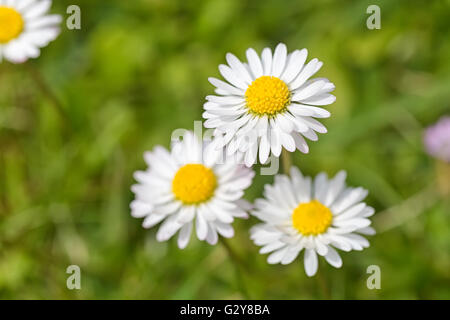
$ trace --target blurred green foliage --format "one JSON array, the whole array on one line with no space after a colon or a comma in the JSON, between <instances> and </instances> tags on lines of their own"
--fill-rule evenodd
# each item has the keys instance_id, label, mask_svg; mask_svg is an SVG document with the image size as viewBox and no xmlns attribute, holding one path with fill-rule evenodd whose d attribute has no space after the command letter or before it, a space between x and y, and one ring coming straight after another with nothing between
<instances>
[{"instance_id":1,"label":"blurred green foliage","mask_svg":"<svg viewBox=\"0 0 450 320\"><path fill-rule=\"evenodd\" d=\"M362 252L343 253L344 268L335 269L321 262L319 267L334 299L450 299L450 208L448 200L435 189L435 162L423 152L422 129L450 111L450 1L369 1L191 0L187 1L163 0L104 1L78 0L82 13L82 29L70 31L64 28L61 36L42 52L41 57L24 65L0 64L0 298L43 299L191 299L203 298L308 299L323 298L317 278L306 278L301 259L288 266L269 266L248 237L248 230L257 220L235 222L237 236L228 243L245 259L251 271L238 273L222 246L211 247L193 238L187 249L179 251L174 241L157 243L154 230L143 230L141 221L130 216L128 205L131 199L132 171L145 168L142 153L158 144L168 147L171 131L181 127L193 129L193 120L201 120L203 98L214 91L206 77L219 76L217 66L225 61L225 52L232 52L243 58L248 46L258 50L284 41L290 50L307 47L310 55L325 62L319 76L325 76L336 84L337 102L328 108L333 116L325 121L329 132L310 144L310 154L295 153L294 162L307 174L313 175L323 170L333 175L340 169L348 170L350 185L362 185L371 191L367 200L379 213L373 217L378 234L370 239L372 247ZM32 75L33 70L39 72L62 103L63 115L40 89ZM72 264L80 265L82 271L81 290L66 289L66 267ZM366 288L366 267L379 264L382 274L381 291ZM366 9L371 3L381 6L381 30L368 30ZM270 183L274 177L258 176L246 196L251 200L260 195L264 183ZM71 0L57 0L51 12L64 14Z\"/></svg>"}]
</instances>

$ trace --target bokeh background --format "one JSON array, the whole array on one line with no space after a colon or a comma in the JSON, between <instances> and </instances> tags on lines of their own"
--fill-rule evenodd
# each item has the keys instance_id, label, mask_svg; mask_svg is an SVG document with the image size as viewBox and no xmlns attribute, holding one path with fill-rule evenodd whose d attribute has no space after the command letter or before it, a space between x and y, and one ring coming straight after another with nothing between
<instances>
[{"instance_id":1,"label":"bokeh background","mask_svg":"<svg viewBox=\"0 0 450 320\"><path fill-rule=\"evenodd\" d=\"M0 63L0 299L320 299L325 297L322 288L325 283L333 299L450 299L450 204L441 184L447 182L444 165L425 154L423 143L423 129L450 111L450 1L348 1L214 0L210 1L140 0L127 1L57 0L51 11L66 16L66 7L77 3L82 9L82 30L70 30L64 27L61 36L43 51L40 58L22 65ZM280 41L287 44L289 50L309 48L309 59L316 57L325 63L318 75L327 77L336 84L337 102L329 107L333 116L325 121L329 133L310 143L310 154L294 153L294 162L309 176L325 170L330 176L342 169L348 170L348 184L369 189L367 201L377 212L373 219L378 234L370 239L372 247L362 252L342 253L344 268L335 269L320 261L321 277L306 278L301 258L288 266L270 266L249 239L247 230L257 222L253 219L234 223L237 236L228 242L248 266L248 270L236 267L223 246L209 246L193 237L187 249L180 251L174 240L159 244L155 239L156 229L144 230L141 221L130 216L128 205L133 198L130 187L133 183L132 172L146 168L141 154L158 144L168 147L170 135L175 128L193 129L193 120L200 120L205 95L214 92L206 77L219 75L217 66L225 61L225 52L232 52L244 60L246 48L274 47ZM366 7L377 3L381 9L381 30L368 30ZM366 286L368 265L378 265L381 269L381 290L369 290ZM68 290L66 268L74 264L81 267L81 290ZM264 184L272 182L273 176L258 176L245 196L250 200L260 196Z\"/></svg>"}]
</instances>

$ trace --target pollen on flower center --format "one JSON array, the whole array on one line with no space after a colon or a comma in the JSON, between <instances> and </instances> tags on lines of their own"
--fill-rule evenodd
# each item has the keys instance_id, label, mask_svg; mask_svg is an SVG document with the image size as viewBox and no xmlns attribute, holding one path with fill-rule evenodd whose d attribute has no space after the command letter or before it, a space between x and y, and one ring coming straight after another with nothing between
<instances>
[{"instance_id":1,"label":"pollen on flower center","mask_svg":"<svg viewBox=\"0 0 450 320\"><path fill-rule=\"evenodd\" d=\"M252 83L247 89L245 93L247 107L254 113L259 115L263 115L265 114L270 116L285 110L290 103L291 93L285 82L276 77L270 76L261 76L252 82Z\"/></svg>"},{"instance_id":2,"label":"pollen on flower center","mask_svg":"<svg viewBox=\"0 0 450 320\"><path fill-rule=\"evenodd\" d=\"M301 203L293 212L292 219L294 227L303 235L316 235L324 233L332 223L332 214L330 209L322 204L318 200L313 200L307 203Z\"/></svg>"},{"instance_id":3,"label":"pollen on flower center","mask_svg":"<svg viewBox=\"0 0 450 320\"><path fill-rule=\"evenodd\" d=\"M213 194L217 184L216 176L212 170L201 164L187 164L180 168L175 175L172 184L172 190L176 198L186 204L194 204L203 202L209 199Z\"/></svg>"},{"instance_id":4,"label":"pollen on flower center","mask_svg":"<svg viewBox=\"0 0 450 320\"><path fill-rule=\"evenodd\" d=\"M8 7L0 6L0 43L6 43L16 38L23 31L24 25L24 21L20 13L14 9Z\"/></svg>"}]
</instances>

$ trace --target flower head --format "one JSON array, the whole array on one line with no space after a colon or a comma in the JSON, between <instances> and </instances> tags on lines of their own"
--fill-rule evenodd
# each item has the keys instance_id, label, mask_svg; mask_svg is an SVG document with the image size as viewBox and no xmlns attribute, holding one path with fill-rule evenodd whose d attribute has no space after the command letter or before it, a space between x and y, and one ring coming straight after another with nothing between
<instances>
[{"instance_id":1,"label":"flower head","mask_svg":"<svg viewBox=\"0 0 450 320\"><path fill-rule=\"evenodd\" d=\"M0 0L0 63L3 57L13 63L20 63L24 62L30 58L37 58L40 54L40 48L47 46L49 42L55 39L60 33L59 25L62 19L60 15L48 15L47 13L51 6L52 0Z\"/></svg>"},{"instance_id":2,"label":"flower head","mask_svg":"<svg viewBox=\"0 0 450 320\"><path fill-rule=\"evenodd\" d=\"M131 186L136 198L130 205L133 216L138 218L145 217L142 225L146 228L150 228L163 221L157 233L157 241L166 241L179 231L178 240L178 246L182 248L186 247L189 241L194 221L198 238L212 244L217 242L219 234L225 237L231 237L235 234L231 224L235 217L246 218L249 205L242 198L245 189L251 184L254 174L252 170L236 163L231 157L227 157L223 163L218 162L218 153L212 148L208 148L209 142L202 143L192 132L187 131L182 140L174 142L170 152L162 147L158 146L151 152L145 152L144 157L149 167L146 171L137 171L134 175L139 184Z\"/></svg>"},{"instance_id":3,"label":"flower head","mask_svg":"<svg viewBox=\"0 0 450 320\"><path fill-rule=\"evenodd\" d=\"M332 179L328 179L325 173L318 174L313 182L310 177L304 177L297 168L291 168L291 178L285 175L276 175L274 185L265 185L264 199L257 199L252 214L265 222L255 226L251 230L251 237L255 244L262 246L260 253L271 253L268 258L268 263L273 264L277 263L288 264L294 261L303 249L304 251L304 263L306 274L311 277L316 273L318 266L318 255L323 256L328 263L337 268L342 267L342 260L335 248L345 251L358 250L368 247L370 243L360 234L371 235L375 233L374 229L370 227L371 222L368 218L374 214L374 209L362 202L368 192L362 188L350 188L345 185L346 172L341 171Z\"/></svg>"},{"instance_id":4,"label":"flower head","mask_svg":"<svg viewBox=\"0 0 450 320\"><path fill-rule=\"evenodd\" d=\"M329 112L317 106L328 105L335 101L335 97L330 93L335 87L331 82L324 78L309 79L321 68L322 64L318 59L313 59L306 65L307 49L296 50L288 54L285 44L278 44L273 55L270 48L265 48L262 52L261 57L251 48L246 51L248 63L242 63L237 57L230 53L226 55L227 65L220 65L218 69L227 82L214 78L208 80L215 86L217 95L206 96L207 101L204 105L205 128L215 128L215 135L222 138L217 140L219 148L227 145L229 154L240 152L245 155L245 165L251 166L259 156L260 163L265 163L271 153L278 157L283 147L292 152L298 149L306 154L309 150L304 137L314 141L318 139L316 132L324 133L328 130L314 118L326 118L330 116Z\"/></svg>"},{"instance_id":5,"label":"flower head","mask_svg":"<svg viewBox=\"0 0 450 320\"><path fill-rule=\"evenodd\" d=\"M435 124L427 128L425 133L424 140L425 146L428 153L432 156L442 160L450 163L450 116L444 116Z\"/></svg>"}]
</instances>

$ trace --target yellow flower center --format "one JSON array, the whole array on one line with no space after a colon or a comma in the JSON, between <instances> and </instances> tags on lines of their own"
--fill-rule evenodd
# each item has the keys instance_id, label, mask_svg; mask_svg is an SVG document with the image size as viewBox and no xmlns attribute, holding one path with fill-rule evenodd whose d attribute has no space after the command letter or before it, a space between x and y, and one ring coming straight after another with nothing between
<instances>
[{"instance_id":1,"label":"yellow flower center","mask_svg":"<svg viewBox=\"0 0 450 320\"><path fill-rule=\"evenodd\" d=\"M176 198L186 204L195 204L203 202L209 199L213 194L217 184L216 177L213 171L201 164L187 164L180 168L175 175L172 184L172 190Z\"/></svg>"},{"instance_id":2,"label":"yellow flower center","mask_svg":"<svg viewBox=\"0 0 450 320\"><path fill-rule=\"evenodd\" d=\"M292 216L293 226L303 235L316 235L324 233L332 223L332 214L329 208L325 206L315 199L307 203L301 203L294 211Z\"/></svg>"},{"instance_id":3,"label":"yellow flower center","mask_svg":"<svg viewBox=\"0 0 450 320\"><path fill-rule=\"evenodd\" d=\"M24 21L20 13L13 9L8 7L0 6L0 44L7 43L18 36L23 30L24 25Z\"/></svg>"},{"instance_id":4,"label":"yellow flower center","mask_svg":"<svg viewBox=\"0 0 450 320\"><path fill-rule=\"evenodd\" d=\"M251 112L260 115L266 115L271 116L284 111L290 103L291 93L287 85L283 81L276 77L270 76L261 76L252 82L252 83L247 89L245 93L247 106Z\"/></svg>"}]
</instances>

